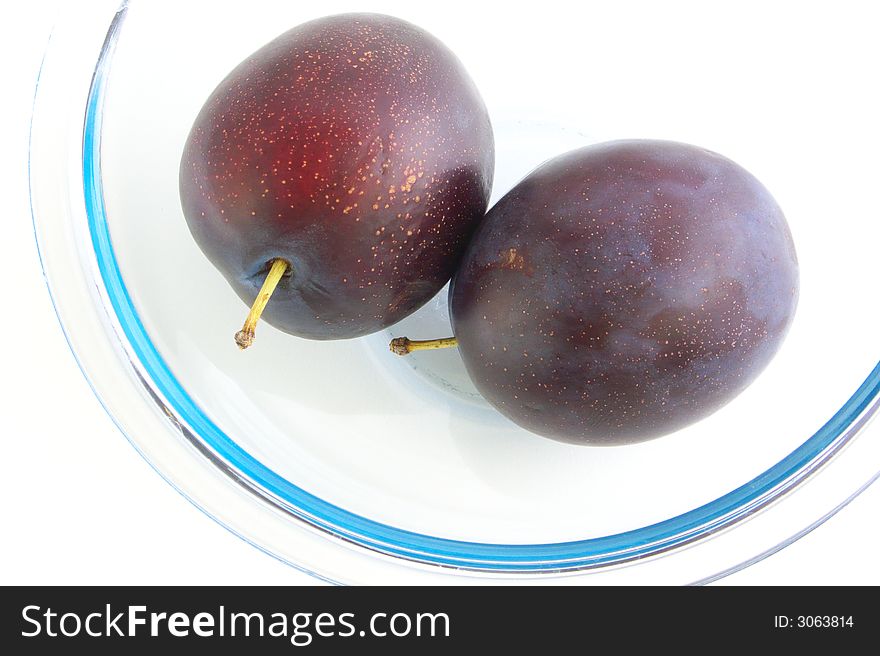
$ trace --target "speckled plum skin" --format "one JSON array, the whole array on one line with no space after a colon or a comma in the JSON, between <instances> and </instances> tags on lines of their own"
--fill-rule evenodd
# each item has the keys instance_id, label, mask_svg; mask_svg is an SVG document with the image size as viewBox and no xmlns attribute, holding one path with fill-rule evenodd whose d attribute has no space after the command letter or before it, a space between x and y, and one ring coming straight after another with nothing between
<instances>
[{"instance_id":1,"label":"speckled plum skin","mask_svg":"<svg viewBox=\"0 0 880 656\"><path fill-rule=\"evenodd\" d=\"M453 326L468 373L484 397L510 420L542 436L574 444L615 445L640 442L672 432L712 413L742 391L767 365L784 339L796 308L799 284L796 254L786 220L770 193L749 172L718 154L681 143L635 140L594 145L559 156L533 171L491 209L469 245L449 294Z\"/></svg>"},{"instance_id":2,"label":"speckled plum skin","mask_svg":"<svg viewBox=\"0 0 880 656\"><path fill-rule=\"evenodd\" d=\"M486 212L494 168L494 143L487 111L476 89L458 59L432 35L404 21L376 14L346 14L312 21L288 31L250 56L220 83L197 116L183 151L179 179L182 208L195 241L248 306L255 298L272 259L285 258L292 266L267 306L262 318L283 331L313 339L352 338L373 332L404 318L432 297L449 280L476 225Z\"/></svg>"}]
</instances>

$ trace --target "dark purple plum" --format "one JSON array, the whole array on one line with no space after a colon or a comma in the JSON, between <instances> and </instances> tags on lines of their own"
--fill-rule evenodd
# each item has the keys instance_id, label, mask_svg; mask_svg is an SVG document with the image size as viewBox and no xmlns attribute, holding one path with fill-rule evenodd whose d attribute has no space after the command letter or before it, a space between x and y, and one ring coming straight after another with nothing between
<instances>
[{"instance_id":1,"label":"dark purple plum","mask_svg":"<svg viewBox=\"0 0 880 656\"><path fill-rule=\"evenodd\" d=\"M486 108L461 63L441 42L416 26L394 18L372 14L346 14L312 21L286 32L247 58L219 84L198 114L184 148L179 175L181 202L187 222L198 245L248 305L254 300L274 261L288 264L263 316L273 326L298 336L317 339L350 338L374 332L407 316L436 294L451 276L475 227L486 211L493 173L494 143Z\"/></svg>"},{"instance_id":2,"label":"dark purple plum","mask_svg":"<svg viewBox=\"0 0 880 656\"><path fill-rule=\"evenodd\" d=\"M549 438L577 444L612 445L640 442L674 431L712 413L737 395L764 369L781 344L792 320L798 297L798 265L792 239L781 209L760 182L737 164L711 151L673 142L632 140L590 146L555 158L532 172L490 210L468 247L449 294L452 324L467 371L484 397L503 414L526 429Z\"/></svg>"}]
</instances>

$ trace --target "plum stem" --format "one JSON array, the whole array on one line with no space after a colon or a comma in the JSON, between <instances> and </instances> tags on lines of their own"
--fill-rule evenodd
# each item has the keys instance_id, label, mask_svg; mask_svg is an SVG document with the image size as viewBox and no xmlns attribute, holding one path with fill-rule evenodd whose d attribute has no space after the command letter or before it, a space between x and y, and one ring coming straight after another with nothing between
<instances>
[{"instance_id":1,"label":"plum stem","mask_svg":"<svg viewBox=\"0 0 880 656\"><path fill-rule=\"evenodd\" d=\"M286 260L278 258L271 261L271 265L268 273L243 325L242 329L235 334L235 342L242 351L251 346L255 338L255 332L256 326L269 300L281 279L287 271L290 265Z\"/></svg>"},{"instance_id":2,"label":"plum stem","mask_svg":"<svg viewBox=\"0 0 880 656\"><path fill-rule=\"evenodd\" d=\"M453 337L443 338L428 340L411 340L406 337L399 337L391 340L389 347L392 352L402 356L418 350L428 350L448 348L458 346L457 338Z\"/></svg>"}]
</instances>

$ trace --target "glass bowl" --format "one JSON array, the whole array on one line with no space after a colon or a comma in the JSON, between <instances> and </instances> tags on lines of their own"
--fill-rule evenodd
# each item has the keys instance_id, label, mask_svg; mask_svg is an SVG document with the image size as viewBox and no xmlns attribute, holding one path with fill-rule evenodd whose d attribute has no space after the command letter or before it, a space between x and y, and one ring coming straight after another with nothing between
<instances>
[{"instance_id":1,"label":"glass bowl","mask_svg":"<svg viewBox=\"0 0 880 656\"><path fill-rule=\"evenodd\" d=\"M444 291L417 313L386 331L357 340L318 342L297 339L261 324L256 346L241 354L231 338L247 310L189 236L179 205L176 176L183 142L202 101L235 64L290 25L361 6L329 1L316 10L300 3L98 2L63 8L41 70L32 123L30 171L34 224L48 286L70 346L97 395L122 431L158 473L206 513L253 545L317 577L345 583L550 582L589 584L708 582L778 550L827 518L873 480L880 469L880 434L863 429L878 406L880 343L873 263L879 234L874 198L880 103L868 80L880 49L866 20L802 7L794 17L781 8L745 4L723 15L701 4L584 7L566 21L566 4L502 16L470 2L465 22L454 7L433 8L374 1L368 10L397 15L429 29L459 55L481 90L493 120L498 151L493 202L539 162L580 145L630 136L691 142L725 154L750 170L770 189L788 216L801 263L801 300L793 327L777 358L750 388L714 415L666 438L622 448L586 448L548 441L523 431L492 410L472 387L454 350L395 358L386 347L391 336L426 338L450 333ZM849 35L832 49L818 46L838 29Z\"/></svg>"}]
</instances>

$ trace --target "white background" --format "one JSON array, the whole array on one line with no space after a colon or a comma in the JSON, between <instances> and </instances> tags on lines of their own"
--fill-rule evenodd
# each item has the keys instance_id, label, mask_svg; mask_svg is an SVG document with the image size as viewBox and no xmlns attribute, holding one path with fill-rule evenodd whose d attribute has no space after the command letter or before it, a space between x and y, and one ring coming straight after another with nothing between
<instances>
[{"instance_id":1,"label":"white background","mask_svg":"<svg viewBox=\"0 0 880 656\"><path fill-rule=\"evenodd\" d=\"M0 283L5 341L0 382L0 409L2 413L3 474L0 479L4 539L0 543L0 584L317 584L314 580L263 554L226 531L179 496L131 448L102 409L75 364L56 319L42 278L32 231L28 204L26 167L28 122L36 73L51 26L53 3L32 1L13 12L6 11L0 41L3 76L0 189L6 202L0 248ZM723 580L720 584L880 584L880 569L875 556L880 546L880 486L875 485L817 530L771 558Z\"/></svg>"}]
</instances>

